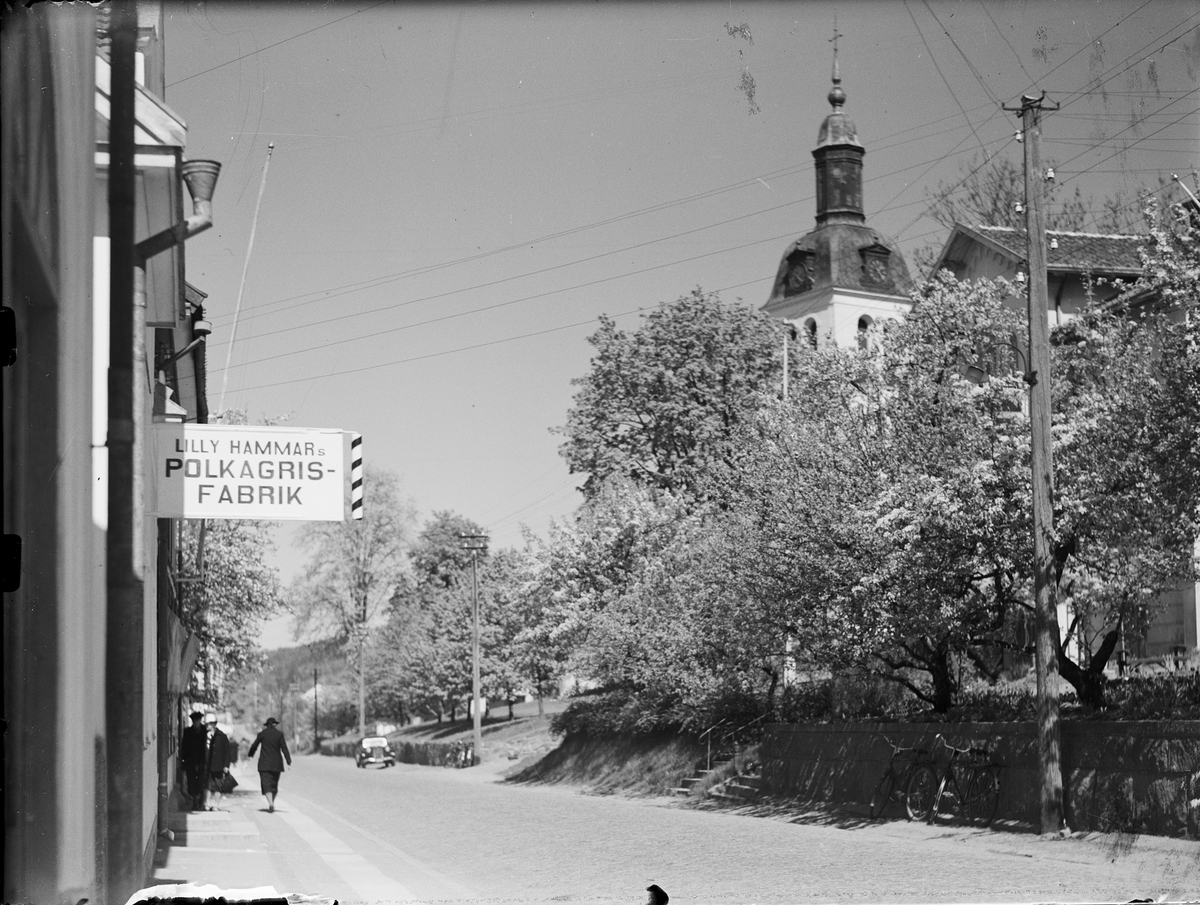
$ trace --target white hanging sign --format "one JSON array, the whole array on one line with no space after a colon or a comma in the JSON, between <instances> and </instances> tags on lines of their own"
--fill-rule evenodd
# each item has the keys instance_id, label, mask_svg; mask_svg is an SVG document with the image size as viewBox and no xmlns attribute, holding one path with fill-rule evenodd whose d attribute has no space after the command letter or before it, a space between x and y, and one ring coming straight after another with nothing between
<instances>
[{"instance_id":1,"label":"white hanging sign","mask_svg":"<svg viewBox=\"0 0 1200 905\"><path fill-rule=\"evenodd\" d=\"M153 462L155 496L154 514L159 517L226 519L343 521L344 517L344 459L343 432L339 430L256 426L155 423L154 427Z\"/></svg>"}]
</instances>

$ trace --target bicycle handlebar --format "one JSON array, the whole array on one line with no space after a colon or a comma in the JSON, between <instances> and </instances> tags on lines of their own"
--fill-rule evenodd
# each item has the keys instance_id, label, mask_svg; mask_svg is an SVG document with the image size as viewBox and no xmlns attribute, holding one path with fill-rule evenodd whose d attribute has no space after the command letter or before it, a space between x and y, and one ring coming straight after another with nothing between
<instances>
[{"instance_id":1,"label":"bicycle handlebar","mask_svg":"<svg viewBox=\"0 0 1200 905\"><path fill-rule=\"evenodd\" d=\"M935 737L944 747L958 755L972 755L987 758L991 758L991 752L986 748L972 745L962 748L953 745L940 733Z\"/></svg>"},{"instance_id":2,"label":"bicycle handlebar","mask_svg":"<svg viewBox=\"0 0 1200 905\"><path fill-rule=\"evenodd\" d=\"M898 745L889 738L885 736L881 736L886 743L893 749L893 758L903 752L927 753L928 749L917 746L906 746Z\"/></svg>"}]
</instances>

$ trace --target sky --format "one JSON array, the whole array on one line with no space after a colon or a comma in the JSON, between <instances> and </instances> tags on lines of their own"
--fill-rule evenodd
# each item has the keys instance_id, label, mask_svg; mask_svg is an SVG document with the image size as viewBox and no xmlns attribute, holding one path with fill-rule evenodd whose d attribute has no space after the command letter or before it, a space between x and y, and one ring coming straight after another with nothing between
<instances>
[{"instance_id":1,"label":"sky","mask_svg":"<svg viewBox=\"0 0 1200 905\"><path fill-rule=\"evenodd\" d=\"M910 262L918 249L940 245L947 233L925 214L929 194L993 156L1022 160L1011 106L1040 91L1062 108L1044 118L1042 153L1063 186L1096 206L1113 195L1136 207L1137 191L1200 168L1200 9L1193 1L902 0L769 3L446 3L166 2L166 103L188 123L187 157L221 161L212 229L187 243L187 279L207 294L210 408L247 410L252 421L286 416L290 425L361 432L367 466L397 472L423 523L434 511L455 511L485 527L494 548L521 545L523 528L540 536L575 510L583 476L570 474L558 451L576 380L587 372L600 313L636 330L641 313L700 288L756 308L766 301L784 248L814 227L813 146L827 112L835 27L845 106L865 147L864 204L869 224L897 241ZM293 525L280 527L274 562L289 583L304 563ZM292 643L285 619L266 626L264 647Z\"/></svg>"}]
</instances>

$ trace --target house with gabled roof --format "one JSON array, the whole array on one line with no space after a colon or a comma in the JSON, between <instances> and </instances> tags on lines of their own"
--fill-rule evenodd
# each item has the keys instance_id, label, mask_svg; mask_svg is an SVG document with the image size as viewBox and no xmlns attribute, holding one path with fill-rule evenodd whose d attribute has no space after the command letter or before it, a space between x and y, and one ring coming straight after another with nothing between
<instances>
[{"instance_id":1,"label":"house with gabled roof","mask_svg":"<svg viewBox=\"0 0 1200 905\"><path fill-rule=\"evenodd\" d=\"M1141 251L1150 240L1148 236L1046 230L1048 299L1051 306L1051 327L1061 324L1084 309L1090 299L1101 303L1114 299L1143 274ZM937 259L932 273L948 270L960 281L1002 278L1016 280L1027 277L1026 231L1013 227L955 224ZM1197 606L1200 588L1195 582L1162 594L1154 618L1139 635L1128 637L1127 654L1133 664L1139 662L1167 664L1168 668L1195 655L1200 644L1200 611ZM1011 304L1024 306L1024 300L1014 298ZM1060 611L1060 624L1066 625L1064 613ZM1200 541L1195 552L1200 558Z\"/></svg>"},{"instance_id":2,"label":"house with gabled roof","mask_svg":"<svg viewBox=\"0 0 1200 905\"><path fill-rule=\"evenodd\" d=\"M1084 308L1090 298L1102 301L1121 294L1117 282L1132 283L1142 274L1141 250L1149 238L1145 236L1046 230L1048 298L1052 306L1051 325L1056 325ZM1013 280L1022 278L1027 272L1025 230L1011 227L955 224L931 272L950 271L959 281L1003 278Z\"/></svg>"}]
</instances>

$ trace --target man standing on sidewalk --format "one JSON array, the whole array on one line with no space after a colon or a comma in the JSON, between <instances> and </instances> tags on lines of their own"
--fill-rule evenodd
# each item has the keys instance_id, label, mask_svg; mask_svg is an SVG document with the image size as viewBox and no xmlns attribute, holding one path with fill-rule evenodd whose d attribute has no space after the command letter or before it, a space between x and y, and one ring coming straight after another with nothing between
<instances>
[{"instance_id":1,"label":"man standing on sidewalk","mask_svg":"<svg viewBox=\"0 0 1200 905\"><path fill-rule=\"evenodd\" d=\"M207 782L207 734L202 721L203 715L199 710L190 713L191 725L183 730L180 746L180 760L186 782L185 791L191 801L191 810L205 810L205 786Z\"/></svg>"},{"instance_id":2,"label":"man standing on sidewalk","mask_svg":"<svg viewBox=\"0 0 1200 905\"><path fill-rule=\"evenodd\" d=\"M253 756L261 744L262 751L259 756L257 768L260 775L261 792L268 800L268 812L274 812L274 803L278 788L279 775L284 771L283 761L285 757L289 767L293 763L283 733L276 728L278 721L273 716L266 720L264 726L249 749L248 756Z\"/></svg>"}]
</instances>

